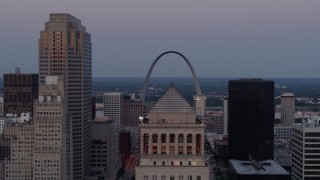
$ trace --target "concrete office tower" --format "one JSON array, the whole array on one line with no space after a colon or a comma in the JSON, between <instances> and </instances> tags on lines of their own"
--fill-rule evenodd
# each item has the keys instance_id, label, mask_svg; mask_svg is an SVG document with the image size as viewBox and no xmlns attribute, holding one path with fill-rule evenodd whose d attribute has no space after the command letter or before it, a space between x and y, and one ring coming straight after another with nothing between
<instances>
[{"instance_id":1,"label":"concrete office tower","mask_svg":"<svg viewBox=\"0 0 320 180\"><path fill-rule=\"evenodd\" d=\"M6 114L10 113L19 115L23 112L33 112L33 101L38 95L38 74L20 74L20 70L15 73L9 74L4 74L4 114Z\"/></svg>"},{"instance_id":2,"label":"concrete office tower","mask_svg":"<svg viewBox=\"0 0 320 180\"><path fill-rule=\"evenodd\" d=\"M205 125L201 121L197 120L197 113L181 96L177 91L172 83L171 83L168 90L149 112L148 117L141 121L140 128L140 134L141 142L140 146L141 152L138 165L136 167L136 180L171 179L184 179L209 180L209 168L205 165L204 146Z\"/></svg>"},{"instance_id":3,"label":"concrete office tower","mask_svg":"<svg viewBox=\"0 0 320 180\"><path fill-rule=\"evenodd\" d=\"M118 130L120 129L122 123L123 109L123 98L121 93L119 92L108 92L103 94L103 98L104 108L103 106L104 116L110 117L108 118L113 121L114 121Z\"/></svg>"},{"instance_id":4,"label":"concrete office tower","mask_svg":"<svg viewBox=\"0 0 320 180\"><path fill-rule=\"evenodd\" d=\"M292 146L292 167L291 174L292 180L313 180L320 179L320 170L319 166L320 158L320 131L319 122L313 122L309 121L302 124L293 124L292 141L293 145Z\"/></svg>"},{"instance_id":5,"label":"concrete office tower","mask_svg":"<svg viewBox=\"0 0 320 180\"><path fill-rule=\"evenodd\" d=\"M90 35L86 30L85 26L82 25L80 20L69 14L50 14L50 18L48 22L45 23L45 29L40 33L39 46L39 83L45 83L45 76L63 76L67 105L67 113L70 117L67 122L67 179L83 179L84 176L90 172L90 163L91 159L90 146L91 135L92 95L92 68L91 39Z\"/></svg>"},{"instance_id":6,"label":"concrete office tower","mask_svg":"<svg viewBox=\"0 0 320 180\"><path fill-rule=\"evenodd\" d=\"M194 98L194 108L197 113L198 116L203 117L206 115L206 101L207 97L203 95L199 96L200 95L195 95Z\"/></svg>"},{"instance_id":7,"label":"concrete office tower","mask_svg":"<svg viewBox=\"0 0 320 180\"><path fill-rule=\"evenodd\" d=\"M281 125L290 126L294 123L295 104L295 95L294 97L293 93L283 93L281 96Z\"/></svg>"},{"instance_id":8,"label":"concrete office tower","mask_svg":"<svg viewBox=\"0 0 320 180\"><path fill-rule=\"evenodd\" d=\"M3 97L0 97L0 116L4 116L5 115L4 112L4 101Z\"/></svg>"},{"instance_id":9,"label":"concrete office tower","mask_svg":"<svg viewBox=\"0 0 320 180\"><path fill-rule=\"evenodd\" d=\"M273 159L274 129L274 82L260 79L242 79L238 80L233 80L229 81L228 94L228 109L229 113L228 132L228 144L229 142L228 153L229 159L242 160L248 160L249 156L250 155L258 161Z\"/></svg>"},{"instance_id":10,"label":"concrete office tower","mask_svg":"<svg viewBox=\"0 0 320 180\"><path fill-rule=\"evenodd\" d=\"M127 96L128 97L124 97L123 102L123 126L128 126L130 127L137 128L139 124L139 116L143 116L144 106L143 102L141 100L131 99L131 98Z\"/></svg>"},{"instance_id":11,"label":"concrete office tower","mask_svg":"<svg viewBox=\"0 0 320 180\"><path fill-rule=\"evenodd\" d=\"M223 103L224 113L223 111L224 119L223 134L225 136L229 135L228 134L228 99L229 98L225 97Z\"/></svg>"},{"instance_id":12,"label":"concrete office tower","mask_svg":"<svg viewBox=\"0 0 320 180\"><path fill-rule=\"evenodd\" d=\"M40 84L39 95L38 99L34 102L34 118L35 136L33 160L33 179L66 179L66 138L67 106L64 92L63 79L56 76L46 76L46 80L45 84Z\"/></svg>"},{"instance_id":13,"label":"concrete office tower","mask_svg":"<svg viewBox=\"0 0 320 180\"><path fill-rule=\"evenodd\" d=\"M33 180L33 168L34 144L34 128L33 124L29 123L20 123L16 124L17 128L14 129L18 132L14 132L17 134L16 139L11 140L10 158L7 159L5 163L5 171L6 171L5 175L6 175L5 179L8 180Z\"/></svg>"},{"instance_id":14,"label":"concrete office tower","mask_svg":"<svg viewBox=\"0 0 320 180\"><path fill-rule=\"evenodd\" d=\"M106 180L116 179L116 175L118 171L119 167L118 146L118 137L117 130L115 127L115 122L111 120L107 117L98 117L93 121L92 130L92 141L91 145L92 149L92 160L91 164L93 173L93 176Z\"/></svg>"}]
</instances>

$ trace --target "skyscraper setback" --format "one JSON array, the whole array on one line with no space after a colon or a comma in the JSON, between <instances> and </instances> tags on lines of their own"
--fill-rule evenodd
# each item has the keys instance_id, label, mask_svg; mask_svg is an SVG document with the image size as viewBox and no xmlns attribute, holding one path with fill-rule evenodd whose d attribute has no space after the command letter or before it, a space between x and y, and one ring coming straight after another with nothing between
<instances>
[{"instance_id":1,"label":"skyscraper setback","mask_svg":"<svg viewBox=\"0 0 320 180\"><path fill-rule=\"evenodd\" d=\"M91 36L86 30L85 26L82 25L80 20L69 14L56 14L50 14L50 18L48 22L45 23L45 29L40 33L39 46L39 82L44 84L45 76L62 76L64 83L64 90L66 95L68 119L66 123L67 128L67 170L67 179L82 179L90 170L90 157L91 123L92 117L91 107L92 103L91 99L92 87L92 81Z\"/></svg>"}]
</instances>

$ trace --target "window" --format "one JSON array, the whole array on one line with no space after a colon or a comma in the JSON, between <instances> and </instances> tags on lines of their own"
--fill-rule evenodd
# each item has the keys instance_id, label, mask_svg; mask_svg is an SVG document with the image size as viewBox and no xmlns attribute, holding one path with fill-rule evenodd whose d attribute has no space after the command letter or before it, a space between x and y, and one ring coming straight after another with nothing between
<instances>
[{"instance_id":1,"label":"window","mask_svg":"<svg viewBox=\"0 0 320 180\"><path fill-rule=\"evenodd\" d=\"M170 134L170 143L175 143L175 135L174 134Z\"/></svg>"},{"instance_id":2,"label":"window","mask_svg":"<svg viewBox=\"0 0 320 180\"><path fill-rule=\"evenodd\" d=\"M179 177L179 180L183 180L183 176L181 174Z\"/></svg>"},{"instance_id":3,"label":"window","mask_svg":"<svg viewBox=\"0 0 320 180\"><path fill-rule=\"evenodd\" d=\"M171 166L175 165L174 164L172 160L171 162Z\"/></svg>"},{"instance_id":4,"label":"window","mask_svg":"<svg viewBox=\"0 0 320 180\"><path fill-rule=\"evenodd\" d=\"M170 180L175 180L175 178L172 174L172 176L170 176Z\"/></svg>"},{"instance_id":5,"label":"window","mask_svg":"<svg viewBox=\"0 0 320 180\"><path fill-rule=\"evenodd\" d=\"M170 146L170 154L174 154L175 148L174 150L174 146Z\"/></svg>"},{"instance_id":6,"label":"window","mask_svg":"<svg viewBox=\"0 0 320 180\"><path fill-rule=\"evenodd\" d=\"M183 143L183 134L179 134L178 139L178 143Z\"/></svg>"},{"instance_id":7,"label":"window","mask_svg":"<svg viewBox=\"0 0 320 180\"><path fill-rule=\"evenodd\" d=\"M189 161L189 166L191 166L191 161Z\"/></svg>"},{"instance_id":8,"label":"window","mask_svg":"<svg viewBox=\"0 0 320 180\"><path fill-rule=\"evenodd\" d=\"M154 161L154 166L156 166L156 161Z\"/></svg>"},{"instance_id":9,"label":"window","mask_svg":"<svg viewBox=\"0 0 320 180\"><path fill-rule=\"evenodd\" d=\"M182 161L180 161L180 166L182 166Z\"/></svg>"},{"instance_id":10,"label":"window","mask_svg":"<svg viewBox=\"0 0 320 180\"><path fill-rule=\"evenodd\" d=\"M166 153L166 146L161 146L161 154L165 155Z\"/></svg>"},{"instance_id":11,"label":"window","mask_svg":"<svg viewBox=\"0 0 320 180\"><path fill-rule=\"evenodd\" d=\"M148 176L144 176L144 180L148 180Z\"/></svg>"},{"instance_id":12,"label":"window","mask_svg":"<svg viewBox=\"0 0 320 180\"><path fill-rule=\"evenodd\" d=\"M187 137L187 143L192 143L192 134L188 134Z\"/></svg>"},{"instance_id":13,"label":"window","mask_svg":"<svg viewBox=\"0 0 320 180\"><path fill-rule=\"evenodd\" d=\"M201 180L201 176L197 176L197 179L195 180Z\"/></svg>"},{"instance_id":14,"label":"window","mask_svg":"<svg viewBox=\"0 0 320 180\"><path fill-rule=\"evenodd\" d=\"M192 176L188 176L187 180L192 180Z\"/></svg>"},{"instance_id":15,"label":"window","mask_svg":"<svg viewBox=\"0 0 320 180\"><path fill-rule=\"evenodd\" d=\"M153 134L152 137L152 141L153 143L157 143L158 141L158 135L157 134Z\"/></svg>"},{"instance_id":16,"label":"window","mask_svg":"<svg viewBox=\"0 0 320 180\"><path fill-rule=\"evenodd\" d=\"M179 155L183 154L183 146L179 146L178 149L178 154L181 154Z\"/></svg>"},{"instance_id":17,"label":"window","mask_svg":"<svg viewBox=\"0 0 320 180\"><path fill-rule=\"evenodd\" d=\"M157 146L153 146L152 148L153 152L153 154L157 154Z\"/></svg>"},{"instance_id":18,"label":"window","mask_svg":"<svg viewBox=\"0 0 320 180\"><path fill-rule=\"evenodd\" d=\"M165 166L165 161L162 161L162 166Z\"/></svg>"},{"instance_id":19,"label":"window","mask_svg":"<svg viewBox=\"0 0 320 180\"><path fill-rule=\"evenodd\" d=\"M157 180L157 176L154 175L152 179L153 180Z\"/></svg>"},{"instance_id":20,"label":"window","mask_svg":"<svg viewBox=\"0 0 320 180\"><path fill-rule=\"evenodd\" d=\"M161 178L161 180L166 180L166 176L164 175L162 175Z\"/></svg>"},{"instance_id":21,"label":"window","mask_svg":"<svg viewBox=\"0 0 320 180\"><path fill-rule=\"evenodd\" d=\"M192 146L187 146L187 153L188 155L192 154Z\"/></svg>"},{"instance_id":22,"label":"window","mask_svg":"<svg viewBox=\"0 0 320 180\"><path fill-rule=\"evenodd\" d=\"M166 143L166 134L162 134L161 137L161 143Z\"/></svg>"}]
</instances>

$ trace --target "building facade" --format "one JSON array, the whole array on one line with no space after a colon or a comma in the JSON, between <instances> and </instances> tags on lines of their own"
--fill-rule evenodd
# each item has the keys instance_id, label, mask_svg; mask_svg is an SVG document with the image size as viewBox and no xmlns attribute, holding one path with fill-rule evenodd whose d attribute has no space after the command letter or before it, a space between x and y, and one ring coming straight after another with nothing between
<instances>
[{"instance_id":1,"label":"building facade","mask_svg":"<svg viewBox=\"0 0 320 180\"><path fill-rule=\"evenodd\" d=\"M119 92L108 92L103 94L103 100L104 106L103 108L104 116L109 117L110 120L114 121L118 130L119 130L123 123L123 98L121 93Z\"/></svg>"},{"instance_id":2,"label":"building facade","mask_svg":"<svg viewBox=\"0 0 320 180\"><path fill-rule=\"evenodd\" d=\"M56 76L46 76L46 80L45 84L40 85L39 95L38 99L34 103L35 108L34 115L34 122L35 136L33 160L33 178L45 180L46 179L66 179L66 132L67 112L66 110L67 106L64 92L63 79Z\"/></svg>"},{"instance_id":3,"label":"building facade","mask_svg":"<svg viewBox=\"0 0 320 180\"><path fill-rule=\"evenodd\" d=\"M295 97L293 93L283 93L281 96L281 125L290 126L294 123L295 105Z\"/></svg>"},{"instance_id":4,"label":"building facade","mask_svg":"<svg viewBox=\"0 0 320 180\"><path fill-rule=\"evenodd\" d=\"M291 174L293 180L313 180L320 179L320 165L319 167L320 161L320 131L319 122L306 122L302 124L293 124L292 139L292 165Z\"/></svg>"},{"instance_id":5,"label":"building facade","mask_svg":"<svg viewBox=\"0 0 320 180\"><path fill-rule=\"evenodd\" d=\"M1 95L0 97L0 117L5 115L4 112L4 99Z\"/></svg>"},{"instance_id":6,"label":"building facade","mask_svg":"<svg viewBox=\"0 0 320 180\"><path fill-rule=\"evenodd\" d=\"M140 156L138 165L136 167L136 180L152 180L156 179L177 180L184 179L209 180L209 168L205 165L204 146L205 125L197 118L197 113L181 96L176 90L172 82L168 90L163 96L148 113L148 118L144 118L140 125Z\"/></svg>"},{"instance_id":7,"label":"building facade","mask_svg":"<svg viewBox=\"0 0 320 180\"><path fill-rule=\"evenodd\" d=\"M39 45L39 83L45 83L45 76L61 76L64 80L64 88L67 104L67 112L69 116L66 126L67 138L67 165L66 169L67 173L67 179L83 179L84 176L90 172L91 153L89 144L91 140L92 102L92 55L91 36L86 30L85 26L82 25L80 20L69 14L61 14L50 14L50 18L49 21L45 23L45 28L40 32Z\"/></svg>"},{"instance_id":8,"label":"building facade","mask_svg":"<svg viewBox=\"0 0 320 180\"><path fill-rule=\"evenodd\" d=\"M241 79L239 80L233 80L229 81L228 94L228 135L229 140L228 155L229 159L244 160L248 160L250 154L255 159L259 161L264 160L273 159L274 129L274 82L260 79Z\"/></svg>"},{"instance_id":9,"label":"building facade","mask_svg":"<svg viewBox=\"0 0 320 180\"><path fill-rule=\"evenodd\" d=\"M127 126L135 128L137 128L139 124L139 116L143 116L144 108L143 102L140 100L125 98L124 96L123 103L123 126Z\"/></svg>"},{"instance_id":10,"label":"building facade","mask_svg":"<svg viewBox=\"0 0 320 180\"><path fill-rule=\"evenodd\" d=\"M92 141L91 145L92 153L92 159L91 164L94 175L93 176L103 179L107 180L112 179L116 179L116 175L118 171L119 167L118 148L118 138L117 131L115 126L115 122L111 120L107 117L98 117L93 121L92 130Z\"/></svg>"},{"instance_id":11,"label":"building facade","mask_svg":"<svg viewBox=\"0 0 320 180\"><path fill-rule=\"evenodd\" d=\"M16 134L16 138L11 140L10 149L10 156L5 162L5 179L8 180L33 180L33 168L34 142L34 127L32 123L26 122L28 123L20 123L16 124L14 130L17 132L12 132L12 134Z\"/></svg>"},{"instance_id":12,"label":"building facade","mask_svg":"<svg viewBox=\"0 0 320 180\"><path fill-rule=\"evenodd\" d=\"M33 112L33 105L34 97L35 99L38 95L38 74L20 74L20 72L15 72L17 73L8 74L4 74L4 114L8 114L8 113L20 115L23 112Z\"/></svg>"}]
</instances>

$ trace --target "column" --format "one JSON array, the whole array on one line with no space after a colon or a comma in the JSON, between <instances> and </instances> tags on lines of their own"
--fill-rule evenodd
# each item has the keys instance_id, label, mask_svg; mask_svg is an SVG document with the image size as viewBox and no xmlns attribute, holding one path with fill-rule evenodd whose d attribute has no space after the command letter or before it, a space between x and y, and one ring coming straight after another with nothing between
<instances>
[{"instance_id":1,"label":"column","mask_svg":"<svg viewBox=\"0 0 320 180\"><path fill-rule=\"evenodd\" d=\"M169 155L170 153L170 133L168 134L166 134L166 155Z\"/></svg>"},{"instance_id":2,"label":"column","mask_svg":"<svg viewBox=\"0 0 320 180\"><path fill-rule=\"evenodd\" d=\"M156 135L158 136L157 148L157 154L160 155L161 153L161 133Z\"/></svg>"},{"instance_id":3,"label":"column","mask_svg":"<svg viewBox=\"0 0 320 180\"><path fill-rule=\"evenodd\" d=\"M192 155L196 155L196 134L192 134Z\"/></svg>"},{"instance_id":4,"label":"column","mask_svg":"<svg viewBox=\"0 0 320 180\"><path fill-rule=\"evenodd\" d=\"M187 155L187 134L183 134L184 137L183 140L184 138L183 143L183 154L186 155Z\"/></svg>"},{"instance_id":5,"label":"column","mask_svg":"<svg viewBox=\"0 0 320 180\"><path fill-rule=\"evenodd\" d=\"M140 150L141 152L139 153L144 154L144 136L145 136L143 132L140 137Z\"/></svg>"},{"instance_id":6,"label":"column","mask_svg":"<svg viewBox=\"0 0 320 180\"><path fill-rule=\"evenodd\" d=\"M201 138L200 142L201 144L200 145L201 149L200 152L202 156L204 153L204 134L201 134Z\"/></svg>"},{"instance_id":7,"label":"column","mask_svg":"<svg viewBox=\"0 0 320 180\"><path fill-rule=\"evenodd\" d=\"M175 134L175 144L174 142L175 146L175 155L178 155L178 135L180 134Z\"/></svg>"},{"instance_id":8,"label":"column","mask_svg":"<svg viewBox=\"0 0 320 180\"><path fill-rule=\"evenodd\" d=\"M152 144L151 146L152 138L152 133L149 133L148 144L148 155L152 155Z\"/></svg>"}]
</instances>

